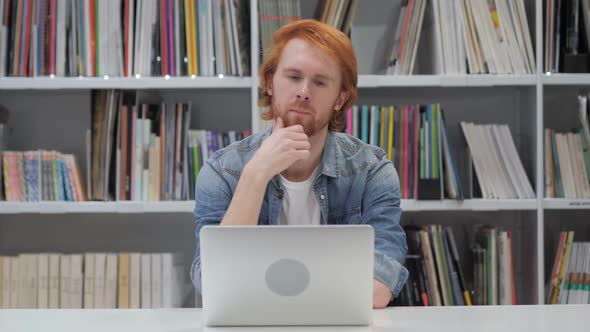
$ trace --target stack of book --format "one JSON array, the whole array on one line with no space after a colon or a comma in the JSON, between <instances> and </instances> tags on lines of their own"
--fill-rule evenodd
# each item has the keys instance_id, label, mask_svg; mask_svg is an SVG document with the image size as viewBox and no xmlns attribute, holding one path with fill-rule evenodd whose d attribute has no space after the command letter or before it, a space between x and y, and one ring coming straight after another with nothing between
<instances>
[{"instance_id":1,"label":"stack of book","mask_svg":"<svg viewBox=\"0 0 590 332\"><path fill-rule=\"evenodd\" d=\"M514 267L512 249L512 235L511 231L504 231L494 227L486 226L476 230L476 242L472 249L474 269L473 303L481 305L508 305L517 303L514 277Z\"/></svg>"},{"instance_id":2,"label":"stack of book","mask_svg":"<svg viewBox=\"0 0 590 332\"><path fill-rule=\"evenodd\" d=\"M573 242L574 236L574 231L565 231L561 232L549 283L549 288L546 301L547 304L590 304L590 242Z\"/></svg>"},{"instance_id":3,"label":"stack of book","mask_svg":"<svg viewBox=\"0 0 590 332\"><path fill-rule=\"evenodd\" d=\"M198 75L205 76L222 75L249 76L249 16L248 1L222 0L111 0L107 1L89 0L24 0L20 1L0 0L0 76L137 76L185 76Z\"/></svg>"},{"instance_id":4,"label":"stack of book","mask_svg":"<svg viewBox=\"0 0 590 332\"><path fill-rule=\"evenodd\" d=\"M510 231L505 231L489 226L480 226L474 227L475 237L472 247L473 283L469 285L465 273L465 262L461 262L461 256L451 227L436 225L423 226L405 226L408 242L408 253L405 264L409 272L409 278L394 304L407 306L478 305L516 304L516 292L514 280L514 270L512 252L512 236Z\"/></svg>"},{"instance_id":5,"label":"stack of book","mask_svg":"<svg viewBox=\"0 0 590 332\"><path fill-rule=\"evenodd\" d=\"M590 158L588 142L582 134L573 132L567 133L558 133L549 129L545 129L546 183L546 197L551 198L590 198L590 185L589 181L590 169Z\"/></svg>"},{"instance_id":6,"label":"stack of book","mask_svg":"<svg viewBox=\"0 0 590 332\"><path fill-rule=\"evenodd\" d=\"M272 39L274 32L284 25L301 19L301 9L299 0L259 0L258 3L260 37L261 53L263 57L272 44Z\"/></svg>"},{"instance_id":7,"label":"stack of book","mask_svg":"<svg viewBox=\"0 0 590 332\"><path fill-rule=\"evenodd\" d=\"M125 253L87 253L81 254L31 253L14 256L0 256L0 308L64 308L71 309L94 308L169 308L182 306L185 286L183 255L175 253Z\"/></svg>"},{"instance_id":8,"label":"stack of book","mask_svg":"<svg viewBox=\"0 0 590 332\"><path fill-rule=\"evenodd\" d=\"M314 18L333 27L342 31L349 36L353 20L359 0L326 0L324 1L318 1L315 13Z\"/></svg>"},{"instance_id":9,"label":"stack of book","mask_svg":"<svg viewBox=\"0 0 590 332\"><path fill-rule=\"evenodd\" d=\"M87 148L89 152L87 180L90 199L107 201L114 200L153 201L168 200L185 200L194 199L194 187L199 170L210 156L216 151L251 134L249 130L222 132L201 130L191 131L190 127L191 103L161 104L145 104L138 101L134 95L112 90L106 91L101 90L95 92L92 116L92 129L88 136Z\"/></svg>"},{"instance_id":10,"label":"stack of book","mask_svg":"<svg viewBox=\"0 0 590 332\"><path fill-rule=\"evenodd\" d=\"M420 227L415 226L409 226L405 228L408 241L408 254L405 259L409 274L408 280L395 303L400 305L421 306L462 305L471 305L471 297L465 283L463 270L459 257L453 233L450 228L437 225Z\"/></svg>"},{"instance_id":11,"label":"stack of book","mask_svg":"<svg viewBox=\"0 0 590 332\"><path fill-rule=\"evenodd\" d=\"M35 202L42 201L83 201L87 199L85 187L79 167L74 156L70 154L64 154L54 151L40 151L5 151L1 154L2 158L0 169L3 173L1 185L3 186L4 198L7 201Z\"/></svg>"},{"instance_id":12,"label":"stack of book","mask_svg":"<svg viewBox=\"0 0 590 332\"><path fill-rule=\"evenodd\" d=\"M581 130L575 132L563 133L559 133L550 129L545 129L545 187L546 197L551 198L590 198L590 125L588 119L587 95L578 95L579 109L579 117L581 125Z\"/></svg>"},{"instance_id":13,"label":"stack of book","mask_svg":"<svg viewBox=\"0 0 590 332\"><path fill-rule=\"evenodd\" d=\"M422 29L422 25L425 13L426 5L426 0L404 0L401 4L398 21L395 30L393 46L389 56L387 74L390 75L411 75L414 71L414 66Z\"/></svg>"},{"instance_id":14,"label":"stack of book","mask_svg":"<svg viewBox=\"0 0 590 332\"><path fill-rule=\"evenodd\" d=\"M527 17L523 0L459 0L455 1L435 0L403 0L388 61L388 74L397 75L410 75L414 73L414 64L419 50L427 51L435 74L533 74L536 67ZM432 44L430 49L418 47L423 21L428 22L424 27L424 32Z\"/></svg>"},{"instance_id":15,"label":"stack of book","mask_svg":"<svg viewBox=\"0 0 590 332\"><path fill-rule=\"evenodd\" d=\"M501 125L493 124L483 125L461 122L461 126L469 148L478 182L482 197L488 199L528 199L535 198L535 193L521 161L508 125Z\"/></svg>"},{"instance_id":16,"label":"stack of book","mask_svg":"<svg viewBox=\"0 0 590 332\"><path fill-rule=\"evenodd\" d=\"M439 225L431 225L422 227L410 226L405 227L408 241L408 253L405 264L409 272L409 277L399 297L394 302L399 305L420 306L463 305L472 305L471 296L464 279L463 269L452 230L448 227L443 227Z\"/></svg>"},{"instance_id":17,"label":"stack of book","mask_svg":"<svg viewBox=\"0 0 590 332\"><path fill-rule=\"evenodd\" d=\"M463 195L454 157L451 153L452 149L448 137L442 107L438 104L421 105L355 105L347 111L347 120L345 132L359 138L366 143L378 146L386 152L389 160L393 161L400 180L400 194L402 199L462 199Z\"/></svg>"}]
</instances>

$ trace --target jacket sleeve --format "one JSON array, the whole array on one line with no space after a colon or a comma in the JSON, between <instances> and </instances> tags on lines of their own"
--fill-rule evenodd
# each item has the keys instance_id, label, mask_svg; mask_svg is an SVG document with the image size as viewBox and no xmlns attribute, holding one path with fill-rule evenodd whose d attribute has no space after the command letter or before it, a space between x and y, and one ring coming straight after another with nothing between
<instances>
[{"instance_id":1,"label":"jacket sleeve","mask_svg":"<svg viewBox=\"0 0 590 332\"><path fill-rule=\"evenodd\" d=\"M228 183L219 172L211 163L215 163L215 160L211 159L201 168L198 177L195 192L195 203L194 214L196 222L196 228L195 232L196 242L196 249L195 254L190 271L192 282L198 293L201 293L200 245L200 230L207 225L219 225L225 214L231 201L232 195L231 189Z\"/></svg>"},{"instance_id":2,"label":"jacket sleeve","mask_svg":"<svg viewBox=\"0 0 590 332\"><path fill-rule=\"evenodd\" d=\"M401 214L399 180L397 173L392 163L384 157L377 164L367 175L367 181L362 199L363 211L361 223L372 225L375 233L374 277L385 285L391 290L394 297L398 295L408 276L408 271L403 265L407 250L407 246L405 233L400 224L400 218Z\"/></svg>"}]
</instances>

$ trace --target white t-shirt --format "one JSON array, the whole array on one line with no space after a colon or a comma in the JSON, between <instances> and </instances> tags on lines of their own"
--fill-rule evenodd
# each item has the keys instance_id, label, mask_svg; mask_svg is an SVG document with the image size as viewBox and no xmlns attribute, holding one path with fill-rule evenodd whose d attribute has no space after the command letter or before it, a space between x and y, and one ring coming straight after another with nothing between
<instances>
[{"instance_id":1,"label":"white t-shirt","mask_svg":"<svg viewBox=\"0 0 590 332\"><path fill-rule=\"evenodd\" d=\"M320 206L315 196L313 189L313 185L319 173L319 165L310 177L306 180L302 182L292 182L280 175L280 182L284 192L283 198L283 202L278 221L279 225L320 225L321 217L321 211Z\"/></svg>"}]
</instances>

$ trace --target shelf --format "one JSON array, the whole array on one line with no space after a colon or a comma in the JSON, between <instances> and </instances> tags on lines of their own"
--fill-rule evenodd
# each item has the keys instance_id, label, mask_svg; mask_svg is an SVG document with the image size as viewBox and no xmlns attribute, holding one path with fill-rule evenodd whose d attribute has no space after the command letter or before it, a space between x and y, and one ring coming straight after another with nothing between
<instances>
[{"instance_id":1,"label":"shelf","mask_svg":"<svg viewBox=\"0 0 590 332\"><path fill-rule=\"evenodd\" d=\"M401 204L403 212L414 211L499 211L522 210L536 210L536 199L499 199L495 200L491 199L470 199L462 201L447 200L441 201L402 200Z\"/></svg>"},{"instance_id":2,"label":"shelf","mask_svg":"<svg viewBox=\"0 0 590 332\"><path fill-rule=\"evenodd\" d=\"M194 201L172 201L150 202L135 202L131 201L117 202L100 202L91 201L87 202L0 202L0 214L19 214L23 213L44 214L92 213L192 213L194 206Z\"/></svg>"},{"instance_id":3,"label":"shelf","mask_svg":"<svg viewBox=\"0 0 590 332\"><path fill-rule=\"evenodd\" d=\"M85 77L57 78L45 77L3 77L0 81L0 90L42 90L65 89L178 89L229 88L251 88L253 83L251 77L197 77L172 77L168 79L161 77L128 78L118 77L103 78ZM358 88L399 87L474 87L497 86L534 86L536 82L534 75L517 76L509 75L476 75L454 76L424 75L402 76L378 75L359 75ZM585 81L590 84L590 75Z\"/></svg>"},{"instance_id":4,"label":"shelf","mask_svg":"<svg viewBox=\"0 0 590 332\"><path fill-rule=\"evenodd\" d=\"M590 199L569 199L547 198L543 200L543 207L546 209L580 209L578 210L586 209L590 209Z\"/></svg>"},{"instance_id":5,"label":"shelf","mask_svg":"<svg viewBox=\"0 0 590 332\"><path fill-rule=\"evenodd\" d=\"M0 202L0 214L20 214L24 213L35 214L58 214L81 213L192 213L194 208L194 201L176 201L142 202L125 201L121 202L92 202ZM536 200L495 200L473 199L461 202L449 200L441 201L431 201L401 200L402 211L469 211L473 210L484 211L509 210L536 210Z\"/></svg>"},{"instance_id":6,"label":"shelf","mask_svg":"<svg viewBox=\"0 0 590 332\"><path fill-rule=\"evenodd\" d=\"M2 77L0 80L0 90L41 90L64 89L177 89L230 88L250 88L253 80L249 77L207 77L195 76L194 78L190 77L171 77L167 79L163 77L151 77L137 78L113 77L109 78L79 77L64 78L60 77L53 78L49 77Z\"/></svg>"},{"instance_id":7,"label":"shelf","mask_svg":"<svg viewBox=\"0 0 590 332\"><path fill-rule=\"evenodd\" d=\"M544 85L590 85L590 74L550 74L542 74L542 81Z\"/></svg>"},{"instance_id":8,"label":"shelf","mask_svg":"<svg viewBox=\"0 0 590 332\"><path fill-rule=\"evenodd\" d=\"M358 80L358 88L365 88L392 87L473 87L496 86L533 86L537 83L535 75L470 75L453 76L427 75L394 76L390 75L359 75Z\"/></svg>"}]
</instances>

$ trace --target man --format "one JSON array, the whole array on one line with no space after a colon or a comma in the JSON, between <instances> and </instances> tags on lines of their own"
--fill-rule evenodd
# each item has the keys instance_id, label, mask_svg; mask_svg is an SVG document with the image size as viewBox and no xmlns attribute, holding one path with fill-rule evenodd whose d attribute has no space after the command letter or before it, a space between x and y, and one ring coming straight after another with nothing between
<instances>
[{"instance_id":1,"label":"man","mask_svg":"<svg viewBox=\"0 0 590 332\"><path fill-rule=\"evenodd\" d=\"M356 58L349 38L341 32L325 24L312 20L300 20L283 27L274 34L272 47L260 69L261 106L271 106L262 119L274 121L272 130L256 134L219 151L206 162L198 177L195 206L197 250L191 273L194 286L200 291L199 232L204 225L309 224L368 224L373 226L375 231L374 283L373 307L384 308L401 289L409 272L402 266L407 249L405 235L399 223L400 214L399 181L396 171L382 150L340 132L343 128L345 112L356 100L357 71Z\"/></svg>"}]
</instances>

